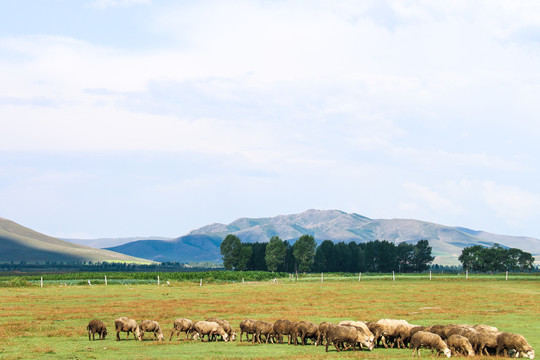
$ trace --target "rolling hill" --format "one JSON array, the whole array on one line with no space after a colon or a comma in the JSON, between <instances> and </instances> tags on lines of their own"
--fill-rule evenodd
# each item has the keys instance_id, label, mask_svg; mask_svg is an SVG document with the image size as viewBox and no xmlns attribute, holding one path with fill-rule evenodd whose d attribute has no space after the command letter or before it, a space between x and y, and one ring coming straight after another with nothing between
<instances>
[{"instance_id":1,"label":"rolling hill","mask_svg":"<svg viewBox=\"0 0 540 360\"><path fill-rule=\"evenodd\" d=\"M151 263L147 259L135 258L127 255L110 251L75 244L42 234L6 219L0 217L0 261L4 262L15 261L13 262L25 261L30 263L52 261L62 262L113 261L128 262Z\"/></svg>"},{"instance_id":2,"label":"rolling hill","mask_svg":"<svg viewBox=\"0 0 540 360\"><path fill-rule=\"evenodd\" d=\"M538 260L540 256L540 240L534 238L499 235L458 227L452 227L417 220L403 219L371 219L357 214L334 210L309 210L298 214L284 215L268 218L241 218L229 224L214 223L192 231L187 235L171 241L138 241L110 248L110 250L158 261L177 261L181 262L202 261L220 261L219 243L228 234L235 234L244 242L268 242L273 235L292 242L306 234L313 235L318 243L326 240L350 242L365 242L377 240L385 240L397 243L403 242L414 243L423 239L428 239L436 257L434 263L445 265L455 265L460 264L457 259L464 247L475 245L490 246L497 243L507 247L516 247L533 254Z\"/></svg>"}]
</instances>

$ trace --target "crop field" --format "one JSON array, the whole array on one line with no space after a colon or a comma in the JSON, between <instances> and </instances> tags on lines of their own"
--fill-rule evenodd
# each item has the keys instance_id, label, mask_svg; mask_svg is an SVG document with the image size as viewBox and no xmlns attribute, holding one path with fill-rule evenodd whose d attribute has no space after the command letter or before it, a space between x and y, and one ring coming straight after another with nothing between
<instances>
[{"instance_id":1,"label":"crop field","mask_svg":"<svg viewBox=\"0 0 540 360\"><path fill-rule=\"evenodd\" d=\"M241 341L205 343L198 341L186 341L184 332L178 340L168 341L174 318L186 317L196 321L212 317L227 319L239 335L238 322L247 317L271 322L283 318L297 321L306 320L317 323L324 321L359 320L371 321L386 318L404 319L415 324L424 325L458 323L476 324L481 323L498 327L502 331L521 333L538 353L540 347L540 279L536 276L526 276L509 279L486 277L470 278L437 276L430 280L425 277L406 277L394 282L391 275L358 282L352 277L327 278L322 283L319 276L306 277L297 282L284 278L274 281L216 282L200 286L199 282L172 281L168 284L103 284L66 286L60 283L48 283L42 288L38 286L20 287L0 287L0 359L173 359L178 358L201 359L281 359L315 358L326 359L357 358L374 359L412 359L412 350L375 348L372 352L338 352L331 346L327 354L323 346L259 345ZM149 319L159 321L167 341L155 342L148 333L144 341L126 340L126 333L121 334L122 342L115 341L114 318L125 316L138 320ZM106 322L109 333L107 340L89 342L86 326L93 317ZM422 350L422 357L431 358L429 350Z\"/></svg>"}]
</instances>

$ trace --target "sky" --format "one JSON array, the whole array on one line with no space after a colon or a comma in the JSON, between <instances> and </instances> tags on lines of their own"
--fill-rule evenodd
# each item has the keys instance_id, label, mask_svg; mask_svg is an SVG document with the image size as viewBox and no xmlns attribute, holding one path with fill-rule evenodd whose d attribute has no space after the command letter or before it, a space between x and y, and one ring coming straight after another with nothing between
<instances>
[{"instance_id":1,"label":"sky","mask_svg":"<svg viewBox=\"0 0 540 360\"><path fill-rule=\"evenodd\" d=\"M315 209L337 209L373 218L409 218L507 235L540 236L540 1L443 1L210 0L196 1L148 0L0 0L0 216L49 235L67 238L150 236L176 237L213 222L229 223L240 217L269 217Z\"/></svg>"}]
</instances>

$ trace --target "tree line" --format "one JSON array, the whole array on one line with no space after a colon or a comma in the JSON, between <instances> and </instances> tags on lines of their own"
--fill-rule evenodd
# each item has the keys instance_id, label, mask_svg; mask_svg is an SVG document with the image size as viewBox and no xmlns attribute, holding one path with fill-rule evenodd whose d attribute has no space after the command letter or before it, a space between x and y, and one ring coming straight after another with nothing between
<instances>
[{"instance_id":1,"label":"tree line","mask_svg":"<svg viewBox=\"0 0 540 360\"><path fill-rule=\"evenodd\" d=\"M485 247L478 245L464 248L458 259L462 264L464 270L489 273L507 271L530 271L534 269L534 257L529 253L516 248L504 248L498 243L491 247Z\"/></svg>"},{"instance_id":2,"label":"tree line","mask_svg":"<svg viewBox=\"0 0 540 360\"><path fill-rule=\"evenodd\" d=\"M288 241L284 241L276 236L272 237L268 243L243 243L236 235L228 234L221 244L220 249L225 270L250 270L275 271L292 273L297 271L304 272L314 271L319 272L419 272L427 270L434 258L431 254L432 249L427 240L420 240L416 245L403 242L397 245L388 241L375 241L364 243L348 242L350 243L341 242L335 243L329 240L324 240L318 247L312 235L303 235L292 244Z\"/></svg>"}]
</instances>

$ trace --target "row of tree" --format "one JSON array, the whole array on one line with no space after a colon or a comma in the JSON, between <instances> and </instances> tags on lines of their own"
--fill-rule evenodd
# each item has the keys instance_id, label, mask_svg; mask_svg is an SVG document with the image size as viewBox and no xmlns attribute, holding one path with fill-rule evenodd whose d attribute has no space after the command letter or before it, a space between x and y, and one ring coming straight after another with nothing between
<instances>
[{"instance_id":1,"label":"row of tree","mask_svg":"<svg viewBox=\"0 0 540 360\"><path fill-rule=\"evenodd\" d=\"M230 234L224 238L220 248L225 269L230 270L262 270L288 272L302 271L335 272L420 272L428 269L434 258L431 254L432 249L427 240L420 240L417 244L401 243L397 245L387 241L376 241L364 243L323 241L318 247L312 235L303 235L292 245L276 236L272 237L268 243L242 243L237 236Z\"/></svg>"},{"instance_id":2,"label":"row of tree","mask_svg":"<svg viewBox=\"0 0 540 360\"><path fill-rule=\"evenodd\" d=\"M531 271L534 267L534 257L529 253L516 248L504 248L498 244L493 245L495 246L489 248L478 245L464 248L458 259L462 264L464 270L489 273L505 271Z\"/></svg>"}]
</instances>

